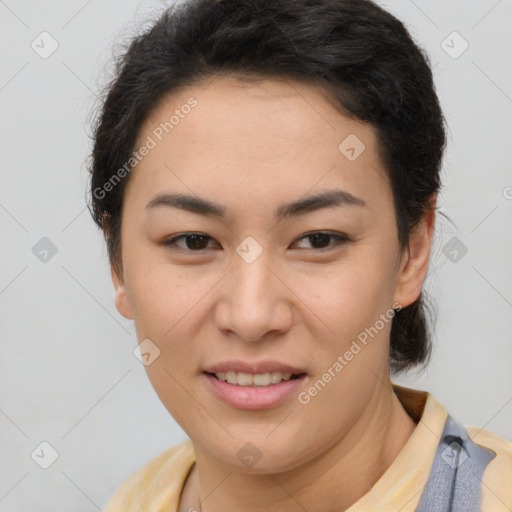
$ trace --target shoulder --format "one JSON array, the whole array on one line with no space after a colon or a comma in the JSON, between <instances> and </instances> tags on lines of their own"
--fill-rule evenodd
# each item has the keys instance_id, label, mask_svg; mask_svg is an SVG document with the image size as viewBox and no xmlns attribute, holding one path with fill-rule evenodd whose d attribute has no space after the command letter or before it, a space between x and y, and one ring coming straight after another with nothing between
<instances>
[{"instance_id":1,"label":"shoulder","mask_svg":"<svg viewBox=\"0 0 512 512\"><path fill-rule=\"evenodd\" d=\"M491 450L495 453L495 457L491 461L485 469L482 480L482 511L486 512L489 511L497 512L502 511L510 511L512 508L512 442L488 430L474 426L467 426L466 429L471 440L475 443Z\"/></svg>"},{"instance_id":2,"label":"shoulder","mask_svg":"<svg viewBox=\"0 0 512 512\"><path fill-rule=\"evenodd\" d=\"M102 512L129 512L156 511L163 510L171 512L177 509L181 492L190 469L195 461L195 456L191 440L187 440L166 450L146 463L132 474L118 487L105 506Z\"/></svg>"}]
</instances>

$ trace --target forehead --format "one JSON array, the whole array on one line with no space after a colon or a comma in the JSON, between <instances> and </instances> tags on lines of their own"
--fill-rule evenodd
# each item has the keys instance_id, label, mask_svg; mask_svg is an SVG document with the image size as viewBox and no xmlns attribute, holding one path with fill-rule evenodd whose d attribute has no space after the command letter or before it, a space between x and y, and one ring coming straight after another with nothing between
<instances>
[{"instance_id":1,"label":"forehead","mask_svg":"<svg viewBox=\"0 0 512 512\"><path fill-rule=\"evenodd\" d=\"M150 113L139 131L139 142L143 135L152 131L162 123L170 122L173 126L162 135L185 136L193 134L202 141L225 139L227 135L249 138L255 144L264 138L267 145L271 143L270 136L276 136L279 141L285 140L291 146L294 138L301 137L318 145L323 140L325 146L333 144L336 150L338 140L343 134L354 133L371 145L375 134L372 126L342 115L327 98L329 92L324 88L312 83L294 81L284 78L266 78L234 75L210 77L195 85L182 87L163 96ZM280 147L276 140L273 149ZM194 107L188 107L193 101Z\"/></svg>"},{"instance_id":2,"label":"forehead","mask_svg":"<svg viewBox=\"0 0 512 512\"><path fill-rule=\"evenodd\" d=\"M197 85L184 87L163 97L141 126L136 146L140 147L151 138L155 145L137 166L130 181L139 185L136 189L159 190L166 187L210 191L215 188L245 193L281 196L286 191L295 196L303 195L317 184L321 184L323 188L345 184L353 194L362 195L363 190L387 185L378 155L376 138L373 126L344 116L330 104L323 89L316 85L281 79L260 79L249 82L226 76L216 77Z\"/></svg>"}]
</instances>

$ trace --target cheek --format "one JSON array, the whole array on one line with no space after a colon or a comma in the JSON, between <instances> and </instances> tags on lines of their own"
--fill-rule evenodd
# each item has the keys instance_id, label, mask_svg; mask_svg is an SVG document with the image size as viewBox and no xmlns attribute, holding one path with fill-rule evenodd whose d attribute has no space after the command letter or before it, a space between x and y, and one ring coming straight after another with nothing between
<instances>
[{"instance_id":1,"label":"cheek","mask_svg":"<svg viewBox=\"0 0 512 512\"><path fill-rule=\"evenodd\" d=\"M173 418L180 424L189 424L190 414L199 415L201 421L208 422L208 416L201 417L202 411L190 407L190 383L197 371L198 347L194 340L199 339L201 326L206 318L198 318L205 313L203 304L200 299L206 294L208 287L208 279L203 277L193 281L181 279L176 268L169 265L149 265L144 268L140 266L137 270L133 268L128 282L133 309L135 326L139 342L148 338L156 346L159 355L145 369L152 387Z\"/></svg>"},{"instance_id":2,"label":"cheek","mask_svg":"<svg viewBox=\"0 0 512 512\"><path fill-rule=\"evenodd\" d=\"M127 288L130 298L138 340L150 339L158 348L160 356L151 367L146 367L150 379L165 382L168 389L169 375L163 371L164 367L182 382L189 378L197 371L197 364L199 347L197 341L204 337L200 331L204 331L210 318L211 304L209 300L212 291L218 283L218 275L213 272L209 274L202 273L199 267L185 269L168 263L141 264L151 259L133 258L131 267L127 267Z\"/></svg>"},{"instance_id":3,"label":"cheek","mask_svg":"<svg viewBox=\"0 0 512 512\"><path fill-rule=\"evenodd\" d=\"M155 262L155 258L147 250L131 247L127 244L126 249L125 266L127 293L133 312L135 324L146 336L153 335L159 339L181 319L190 307L189 303L201 290L201 281L197 282L193 286L180 276L180 268L166 263Z\"/></svg>"},{"instance_id":4,"label":"cheek","mask_svg":"<svg viewBox=\"0 0 512 512\"><path fill-rule=\"evenodd\" d=\"M394 275L388 254L376 251L358 251L349 259L341 261L339 265L333 265L326 273L319 275L302 276L300 293L310 298L307 303L311 308L335 335L337 339L348 340L370 324L374 323L377 318L388 309L393 297L394 289Z\"/></svg>"}]
</instances>

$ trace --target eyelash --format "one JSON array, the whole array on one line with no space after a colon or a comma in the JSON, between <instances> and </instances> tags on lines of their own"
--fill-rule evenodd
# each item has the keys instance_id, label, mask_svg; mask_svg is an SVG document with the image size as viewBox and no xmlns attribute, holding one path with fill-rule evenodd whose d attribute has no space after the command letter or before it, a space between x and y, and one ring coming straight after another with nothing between
<instances>
[{"instance_id":1,"label":"eyelash","mask_svg":"<svg viewBox=\"0 0 512 512\"><path fill-rule=\"evenodd\" d=\"M329 237L337 242L329 247L320 249L302 249L308 252L321 253L330 251L342 244L351 241L350 238L344 235L330 232L320 231L316 231L305 234L296 240L300 241L304 239L311 238L317 235L324 235ZM188 233L184 233L163 241L162 245L169 247L174 246L176 242L181 239L184 239L190 236L197 235L208 238L210 241L212 238L202 233L196 232L190 232ZM196 250L184 249L176 245L176 250L186 253L192 253L203 254L207 249Z\"/></svg>"}]
</instances>

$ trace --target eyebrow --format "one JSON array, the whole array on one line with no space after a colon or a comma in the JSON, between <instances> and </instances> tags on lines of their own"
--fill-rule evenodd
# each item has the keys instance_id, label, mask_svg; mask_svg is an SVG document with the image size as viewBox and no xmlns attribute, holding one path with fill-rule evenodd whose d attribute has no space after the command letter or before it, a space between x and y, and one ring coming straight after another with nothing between
<instances>
[{"instance_id":1,"label":"eyebrow","mask_svg":"<svg viewBox=\"0 0 512 512\"><path fill-rule=\"evenodd\" d=\"M361 198L341 189L335 189L307 197L285 204L278 206L274 212L274 216L279 219L300 215L322 209L353 205L362 207L366 207L366 202ZM145 209L150 209L162 207L180 209L201 215L221 218L225 218L227 213L226 207L203 198L179 193L173 193L171 194L161 194L152 199L146 206Z\"/></svg>"}]
</instances>

